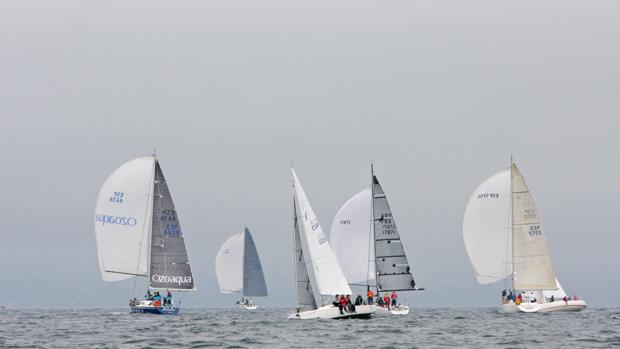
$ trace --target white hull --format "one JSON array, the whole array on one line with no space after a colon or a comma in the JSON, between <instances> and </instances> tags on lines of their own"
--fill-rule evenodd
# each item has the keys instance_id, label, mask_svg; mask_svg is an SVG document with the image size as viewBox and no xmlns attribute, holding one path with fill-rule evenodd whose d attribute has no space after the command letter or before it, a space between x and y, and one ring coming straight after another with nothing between
<instances>
[{"instance_id":1,"label":"white hull","mask_svg":"<svg viewBox=\"0 0 620 349\"><path fill-rule=\"evenodd\" d=\"M526 313L549 312L573 312L585 310L587 306L586 302L582 300L576 300L564 301L560 300L560 301L540 303L522 303L519 305L512 303L502 305L501 308L502 312L513 313L522 312Z\"/></svg>"},{"instance_id":2,"label":"white hull","mask_svg":"<svg viewBox=\"0 0 620 349\"><path fill-rule=\"evenodd\" d=\"M255 304L246 305L244 304L238 304L238 306L240 309L253 310L257 309L257 305Z\"/></svg>"},{"instance_id":3,"label":"white hull","mask_svg":"<svg viewBox=\"0 0 620 349\"><path fill-rule=\"evenodd\" d=\"M408 306L404 305L398 305L395 307L390 307L389 311L388 308L379 306L377 306L377 315L386 315L390 314L395 315L406 315L409 313L410 309Z\"/></svg>"},{"instance_id":4,"label":"white hull","mask_svg":"<svg viewBox=\"0 0 620 349\"><path fill-rule=\"evenodd\" d=\"M337 319L360 318L368 318L377 311L377 307L374 305L359 305L355 307L356 311L351 313L344 311L344 314L341 314L339 308L332 305L326 305L314 310L303 311L295 314L291 314L288 318L311 319Z\"/></svg>"}]
</instances>

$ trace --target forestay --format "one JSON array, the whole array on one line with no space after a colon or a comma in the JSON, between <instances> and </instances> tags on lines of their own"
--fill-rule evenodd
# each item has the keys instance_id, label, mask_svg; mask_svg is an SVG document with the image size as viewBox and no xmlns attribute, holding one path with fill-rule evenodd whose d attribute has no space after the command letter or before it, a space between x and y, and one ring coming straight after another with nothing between
<instances>
[{"instance_id":1,"label":"forestay","mask_svg":"<svg viewBox=\"0 0 620 349\"><path fill-rule=\"evenodd\" d=\"M304 191L296 175L295 171L291 169L294 181L296 203L299 210L302 229L300 229L300 236L302 243L306 248L304 249L307 266L309 264L315 282L316 290L321 296L332 296L338 294L352 294L351 290L331 248L328 240L322 229L316 216L311 207Z\"/></svg>"},{"instance_id":2,"label":"forestay","mask_svg":"<svg viewBox=\"0 0 620 349\"><path fill-rule=\"evenodd\" d=\"M385 194L376 176L373 175L373 216L374 226L377 281L377 286L380 291L397 290L411 290L415 289L415 282L411 273L410 267L401 241L400 236Z\"/></svg>"},{"instance_id":3,"label":"forestay","mask_svg":"<svg viewBox=\"0 0 620 349\"><path fill-rule=\"evenodd\" d=\"M347 281L351 284L360 283L366 283L375 279L374 241L372 239L372 189L368 187L348 200L337 213L333 221L330 234L330 242Z\"/></svg>"},{"instance_id":4,"label":"forestay","mask_svg":"<svg viewBox=\"0 0 620 349\"><path fill-rule=\"evenodd\" d=\"M549 289L558 289L542 225L532 197L523 177L514 163L512 169L512 200L513 229L514 281L515 289L524 290Z\"/></svg>"},{"instance_id":5,"label":"forestay","mask_svg":"<svg viewBox=\"0 0 620 349\"><path fill-rule=\"evenodd\" d=\"M486 284L510 277L512 272L512 244L509 230L511 225L510 208L511 193L510 188L510 169L506 169L492 176L483 182L473 193L466 208L463 224L463 234L465 247L476 274L479 283Z\"/></svg>"},{"instance_id":6,"label":"forestay","mask_svg":"<svg viewBox=\"0 0 620 349\"><path fill-rule=\"evenodd\" d=\"M174 204L171 197L167 183L158 162L155 163L155 177L153 209L151 247L150 254L150 267L149 288L154 289L183 290L194 290L195 286L185 244L183 235Z\"/></svg>"},{"instance_id":7,"label":"forestay","mask_svg":"<svg viewBox=\"0 0 620 349\"><path fill-rule=\"evenodd\" d=\"M317 305L315 300L309 275L306 266L305 254L303 253L303 249L301 243L298 221L299 217L296 206L295 199L293 204L294 222L294 250L296 283L298 307L300 311L317 309Z\"/></svg>"},{"instance_id":8,"label":"forestay","mask_svg":"<svg viewBox=\"0 0 620 349\"><path fill-rule=\"evenodd\" d=\"M243 278L243 295L250 297L265 297L268 295L262 267L258 253L252 236L246 226L244 233L244 253L243 264L244 262L243 271L244 269Z\"/></svg>"},{"instance_id":9,"label":"forestay","mask_svg":"<svg viewBox=\"0 0 620 349\"><path fill-rule=\"evenodd\" d=\"M216 274L220 290L223 293L243 292L243 260L245 233L243 232L232 236L223 243L216 256L215 266L216 268Z\"/></svg>"},{"instance_id":10,"label":"forestay","mask_svg":"<svg viewBox=\"0 0 620 349\"><path fill-rule=\"evenodd\" d=\"M148 270L148 239L151 223L151 217L150 213L152 209L154 157L148 156L132 160L120 166L107 178L98 195L95 213L95 230L98 250L99 264L102 278L107 281L115 281L125 279L136 275L147 276Z\"/></svg>"}]
</instances>

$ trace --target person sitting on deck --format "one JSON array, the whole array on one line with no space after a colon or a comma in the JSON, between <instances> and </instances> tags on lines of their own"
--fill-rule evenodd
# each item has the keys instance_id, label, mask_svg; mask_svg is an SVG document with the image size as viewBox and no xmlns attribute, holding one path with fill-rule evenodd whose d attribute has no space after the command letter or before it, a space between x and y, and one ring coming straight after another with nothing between
<instances>
[{"instance_id":1,"label":"person sitting on deck","mask_svg":"<svg viewBox=\"0 0 620 349\"><path fill-rule=\"evenodd\" d=\"M340 296L338 293L335 297L335 301L332 303L334 307L339 307L340 300Z\"/></svg>"},{"instance_id":2,"label":"person sitting on deck","mask_svg":"<svg viewBox=\"0 0 620 349\"><path fill-rule=\"evenodd\" d=\"M577 301L575 300L577 300L577 296L575 295L573 296L573 300Z\"/></svg>"},{"instance_id":3,"label":"person sitting on deck","mask_svg":"<svg viewBox=\"0 0 620 349\"><path fill-rule=\"evenodd\" d=\"M367 293L368 304L371 305L372 305L374 300L374 296L375 296L373 292L370 288L368 288Z\"/></svg>"},{"instance_id":4,"label":"person sitting on deck","mask_svg":"<svg viewBox=\"0 0 620 349\"><path fill-rule=\"evenodd\" d=\"M348 308L348 304L347 299L345 295L342 295L340 298L339 309L341 314L344 314L343 310L347 310Z\"/></svg>"},{"instance_id":5,"label":"person sitting on deck","mask_svg":"<svg viewBox=\"0 0 620 349\"><path fill-rule=\"evenodd\" d=\"M359 305L363 305L364 303L363 297L360 295L358 295L355 300L355 304L356 306Z\"/></svg>"},{"instance_id":6,"label":"person sitting on deck","mask_svg":"<svg viewBox=\"0 0 620 349\"><path fill-rule=\"evenodd\" d=\"M563 299L564 302L567 302L568 300L567 296L564 296Z\"/></svg>"},{"instance_id":7,"label":"person sitting on deck","mask_svg":"<svg viewBox=\"0 0 620 349\"><path fill-rule=\"evenodd\" d=\"M398 297L396 292L394 290L391 295L391 303L392 307L395 307L397 305L397 301Z\"/></svg>"},{"instance_id":8,"label":"person sitting on deck","mask_svg":"<svg viewBox=\"0 0 620 349\"><path fill-rule=\"evenodd\" d=\"M554 295L551 295L550 300L550 302L554 302L555 300Z\"/></svg>"},{"instance_id":9,"label":"person sitting on deck","mask_svg":"<svg viewBox=\"0 0 620 349\"><path fill-rule=\"evenodd\" d=\"M514 295L511 290L509 290L508 299L509 302L511 300L514 301Z\"/></svg>"},{"instance_id":10,"label":"person sitting on deck","mask_svg":"<svg viewBox=\"0 0 620 349\"><path fill-rule=\"evenodd\" d=\"M347 304L347 310L350 312L355 312L355 306L351 300L350 295L348 295L346 296Z\"/></svg>"},{"instance_id":11,"label":"person sitting on deck","mask_svg":"<svg viewBox=\"0 0 620 349\"><path fill-rule=\"evenodd\" d=\"M385 306L384 305L383 299L379 296L377 296L377 305L381 307Z\"/></svg>"}]
</instances>

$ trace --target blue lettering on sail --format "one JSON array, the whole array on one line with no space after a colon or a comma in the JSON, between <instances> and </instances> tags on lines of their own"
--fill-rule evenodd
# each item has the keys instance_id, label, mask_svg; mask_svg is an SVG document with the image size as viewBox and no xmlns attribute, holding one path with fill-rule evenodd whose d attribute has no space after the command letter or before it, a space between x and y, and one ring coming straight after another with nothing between
<instances>
[{"instance_id":1,"label":"blue lettering on sail","mask_svg":"<svg viewBox=\"0 0 620 349\"><path fill-rule=\"evenodd\" d=\"M131 226L135 226L137 223L137 219L133 217L118 216L114 216L97 213L96 214L96 222L98 222L102 224L102 225L109 224L113 224Z\"/></svg>"},{"instance_id":2,"label":"blue lettering on sail","mask_svg":"<svg viewBox=\"0 0 620 349\"><path fill-rule=\"evenodd\" d=\"M178 226L179 225L173 224L167 224L165 230L164 229L164 234L167 236L172 236L174 237L179 236L181 235L181 231Z\"/></svg>"},{"instance_id":3,"label":"blue lettering on sail","mask_svg":"<svg viewBox=\"0 0 620 349\"><path fill-rule=\"evenodd\" d=\"M112 196L109 198L109 202L116 203L123 203L124 199L124 193L122 192L114 192Z\"/></svg>"}]
</instances>

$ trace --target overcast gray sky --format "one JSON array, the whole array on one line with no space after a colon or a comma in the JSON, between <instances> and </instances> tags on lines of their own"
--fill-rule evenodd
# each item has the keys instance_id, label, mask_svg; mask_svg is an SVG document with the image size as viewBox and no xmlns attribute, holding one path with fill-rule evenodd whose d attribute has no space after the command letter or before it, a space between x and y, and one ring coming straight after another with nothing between
<instances>
[{"instance_id":1,"label":"overcast gray sky","mask_svg":"<svg viewBox=\"0 0 620 349\"><path fill-rule=\"evenodd\" d=\"M94 229L94 205L99 188L111 171L127 160L157 151L180 216L199 292L183 297L187 306L229 306L235 297L218 294L213 262L220 243L247 224L255 237L271 296L261 304L293 306L295 300L292 258L292 195L289 165L292 161L325 231L341 204L368 184L370 159L389 198L417 283L428 290L408 297L415 306L497 305L497 287L478 285L464 250L461 227L464 208L473 190L488 176L508 166L511 152L526 178L540 211L557 275L568 293L581 295L592 305L618 305L620 284L618 155L620 126L620 2L616 1L189 1L40 1L0 1L0 158L2 182L0 264L0 303L18 306L125 306L134 282L106 283L99 276Z\"/></svg>"}]
</instances>

